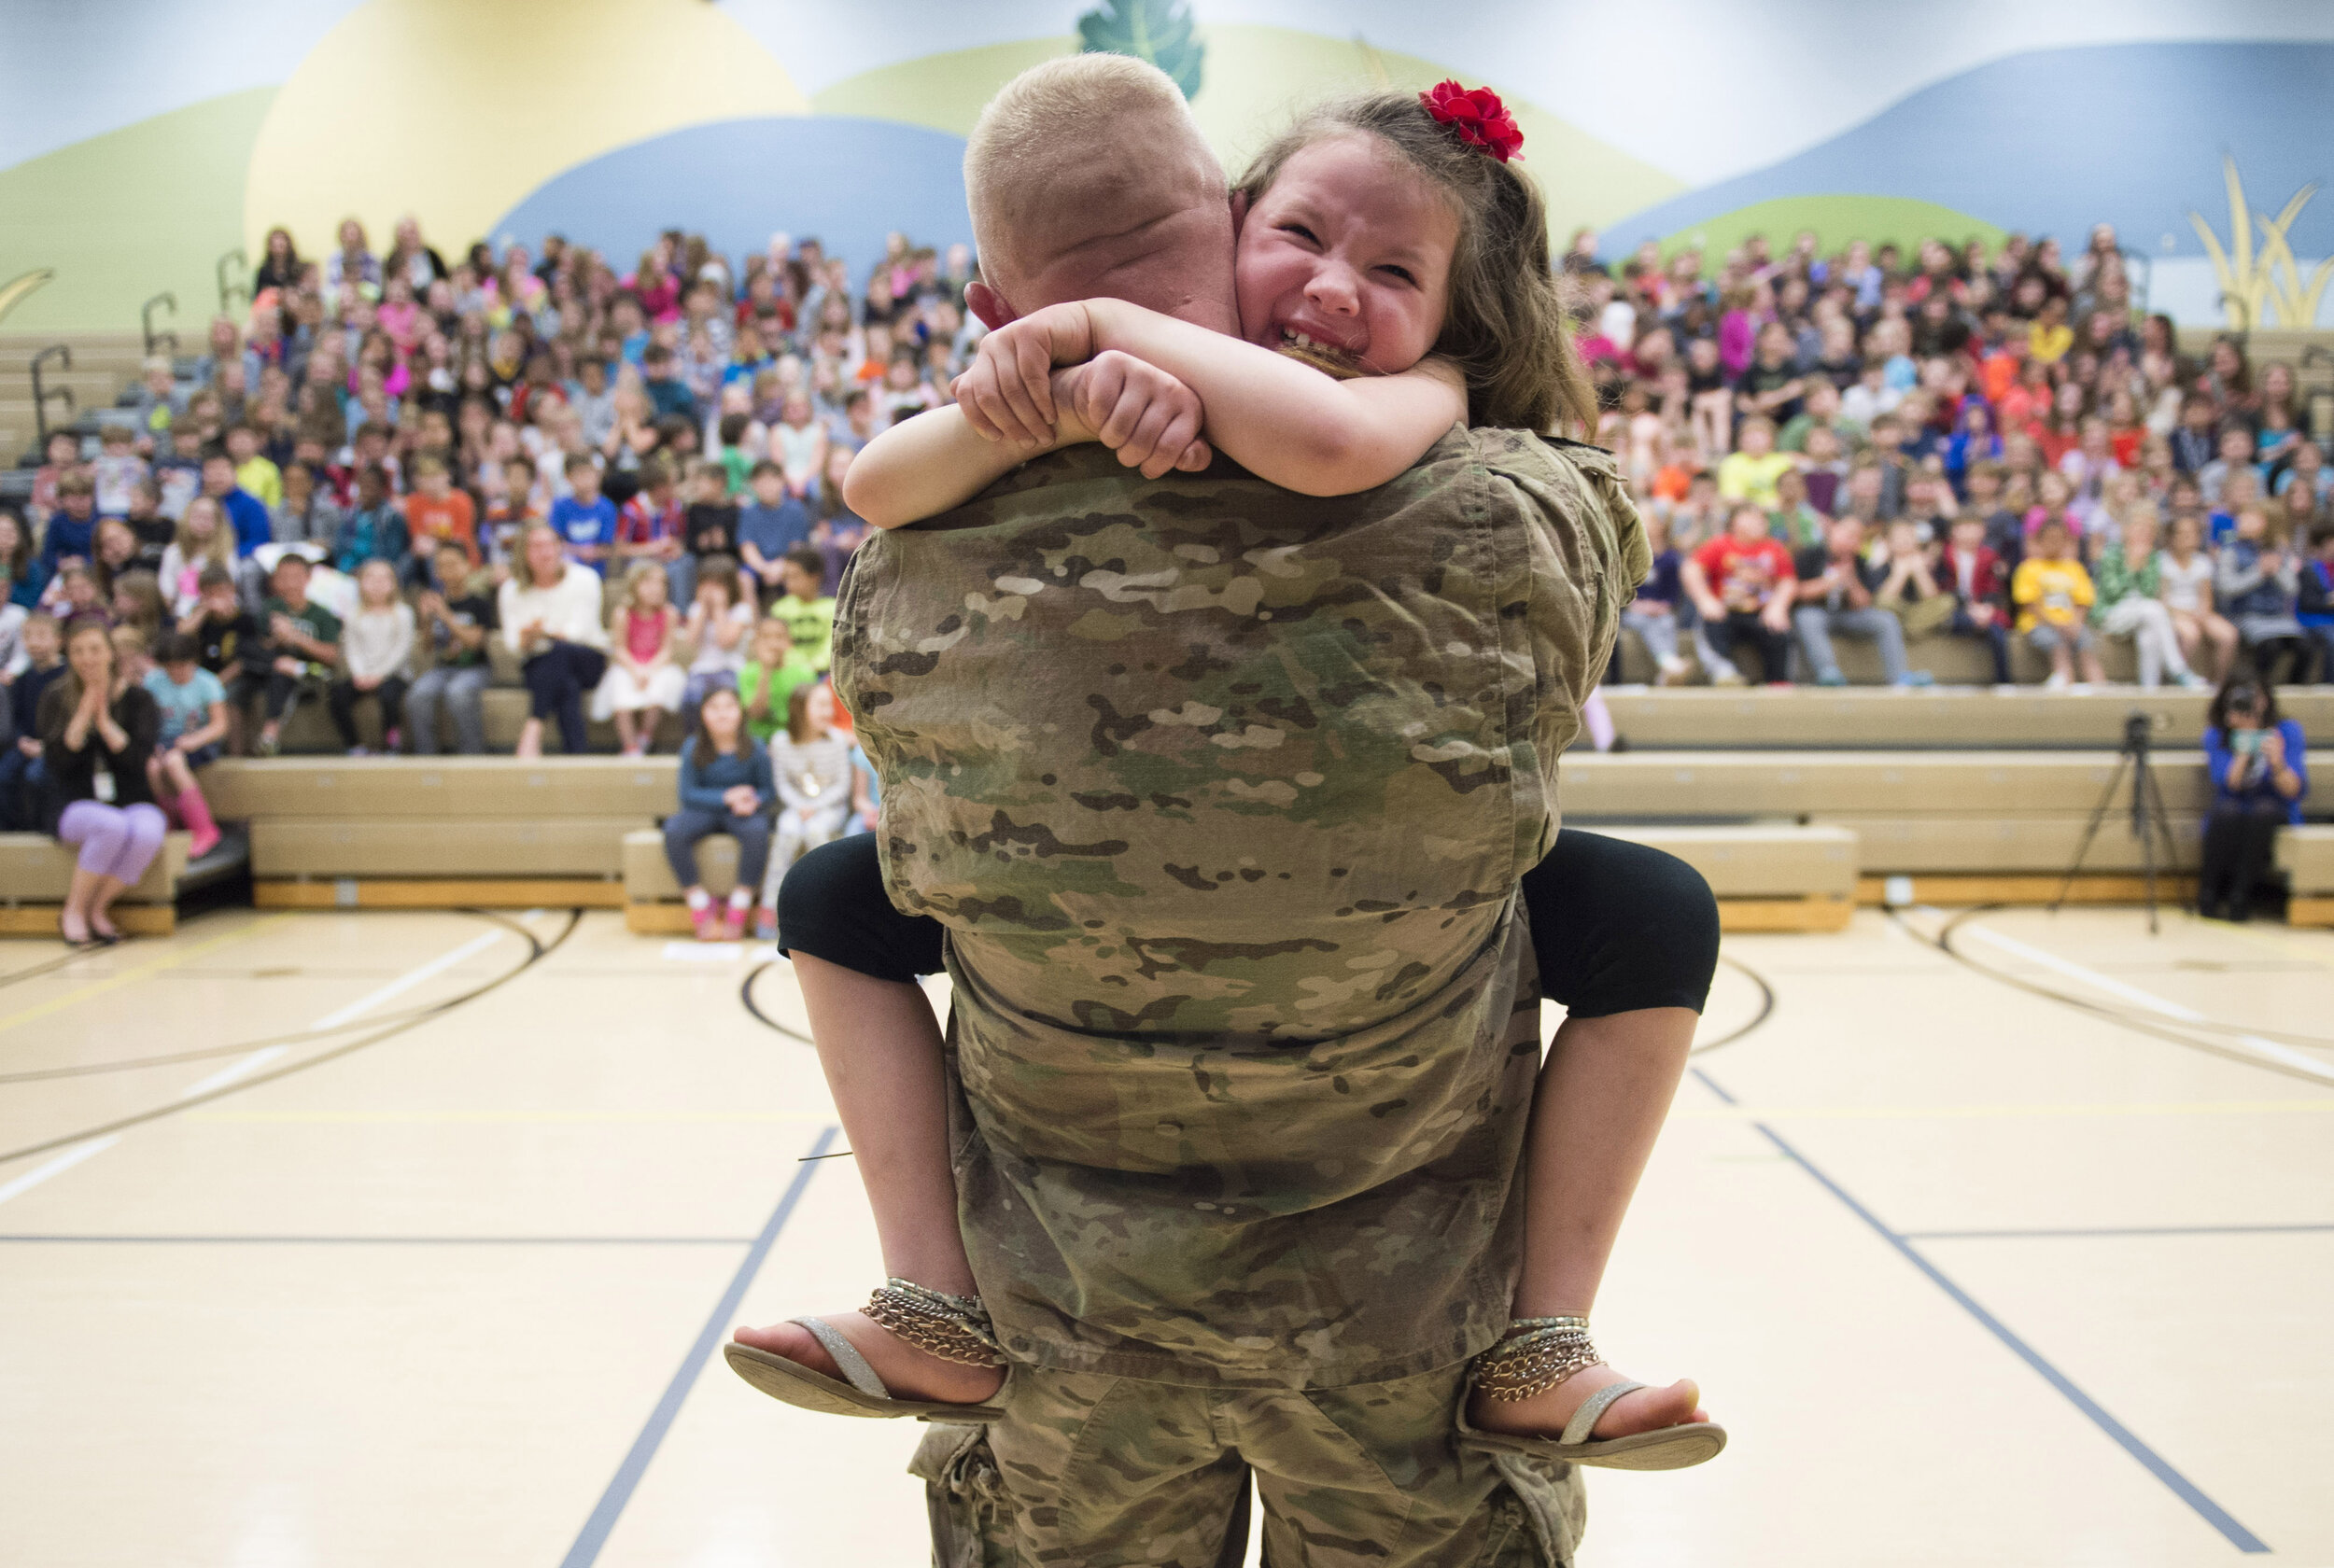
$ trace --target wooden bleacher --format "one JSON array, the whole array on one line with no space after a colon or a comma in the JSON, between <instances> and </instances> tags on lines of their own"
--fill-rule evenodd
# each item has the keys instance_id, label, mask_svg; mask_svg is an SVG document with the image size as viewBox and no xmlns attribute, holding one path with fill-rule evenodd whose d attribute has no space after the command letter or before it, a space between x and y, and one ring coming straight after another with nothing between
<instances>
[{"instance_id":1,"label":"wooden bleacher","mask_svg":"<svg viewBox=\"0 0 2334 1568\"><path fill-rule=\"evenodd\" d=\"M2159 764L2199 749L2211 693L2165 688L2144 693L2132 688L2054 693L2030 688L1940 687L1902 691L1874 686L1842 688L1605 688L1605 699L1618 729L1633 749L2113 749L2120 745L2126 716L2136 709L2149 715ZM2311 735L2334 735L2334 686L2281 690L2280 705Z\"/></svg>"},{"instance_id":2,"label":"wooden bleacher","mask_svg":"<svg viewBox=\"0 0 2334 1568\"><path fill-rule=\"evenodd\" d=\"M674 758L555 757L533 760L491 757L229 760L214 765L204 777L217 815L249 822L255 901L263 907L619 905L624 836L671 811L677 784Z\"/></svg>"},{"instance_id":3,"label":"wooden bleacher","mask_svg":"<svg viewBox=\"0 0 2334 1568\"><path fill-rule=\"evenodd\" d=\"M121 394L137 385L144 355L142 333L133 332L0 332L0 470L35 454L36 424L28 369L35 357L54 344L63 343L72 351L72 368L66 371L54 361L44 368L43 384L47 388L70 387L75 399L70 413L59 403L51 405L48 417L52 427L72 425L83 417L113 409Z\"/></svg>"},{"instance_id":4,"label":"wooden bleacher","mask_svg":"<svg viewBox=\"0 0 2334 1568\"><path fill-rule=\"evenodd\" d=\"M1849 920L1857 880L1856 836L1844 829L1784 824L1619 828L1612 835L1655 846L1686 860L1705 875L1719 899L1722 928L1728 931L1837 931ZM629 930L644 934L686 934L691 928L682 890L665 857L662 834L651 829L627 833L623 844L626 919ZM737 879L737 844L729 835L714 834L699 842L696 859L703 883L716 897L725 897Z\"/></svg>"},{"instance_id":5,"label":"wooden bleacher","mask_svg":"<svg viewBox=\"0 0 2334 1568\"><path fill-rule=\"evenodd\" d=\"M2334 825L2288 826L2281 831L2275 847L2275 862L2286 875L2289 891L2287 923L2299 926L2334 927Z\"/></svg>"},{"instance_id":6,"label":"wooden bleacher","mask_svg":"<svg viewBox=\"0 0 2334 1568\"><path fill-rule=\"evenodd\" d=\"M1859 901L1879 903L1891 877L1909 877L1920 902L2044 902L2053 897L2116 766L2113 751L1651 751L1567 756L1561 773L1566 820L1586 828L1668 821L1766 821L1839 827L1858 836ZM2212 792L2199 754L2185 749L2159 754L2154 765L2174 840L2170 889L2177 896L2188 887ZM2091 845L2072 897L2089 902L2118 902L2139 896L2144 851L2129 829L2129 774Z\"/></svg>"},{"instance_id":7,"label":"wooden bleacher","mask_svg":"<svg viewBox=\"0 0 2334 1568\"><path fill-rule=\"evenodd\" d=\"M662 833L649 828L626 833L622 843L624 905L627 929L641 934L688 934L692 928L680 883L676 880L666 859ZM738 842L726 833L715 833L696 845L696 865L705 888L717 898L725 898L737 883Z\"/></svg>"},{"instance_id":8,"label":"wooden bleacher","mask_svg":"<svg viewBox=\"0 0 2334 1568\"><path fill-rule=\"evenodd\" d=\"M2179 897L2192 874L2210 791L2198 747L2205 699L2187 693L1849 691L1611 691L1607 697L1632 749L1570 754L1560 764L1566 821L1657 843L1696 864L1719 890L1730 930L1836 929L1851 902L1880 903L1891 881L1921 902L2049 900L2116 769L2124 717L2135 708L2149 716L2173 843L2165 891ZM654 825L673 808L675 759L599 757L284 758L221 762L205 777L221 819L248 821L256 899L269 907L562 903L625 908L635 930L685 931L679 891L664 863ZM2144 857L2130 833L2128 784L2108 810L2072 896L2102 903L2138 897ZM2334 911L2334 873L2321 873L2306 829L2285 849L2305 916L2323 896ZM2334 690L2286 693L2287 708L2316 733L2334 733ZM735 849L717 836L703 850L709 883L727 889ZM2334 778L2334 754L2316 762Z\"/></svg>"},{"instance_id":9,"label":"wooden bleacher","mask_svg":"<svg viewBox=\"0 0 2334 1568\"><path fill-rule=\"evenodd\" d=\"M0 936L55 937L59 929L59 912L70 888L77 851L41 833L0 833ZM142 879L123 893L112 910L115 922L126 934L170 935L176 928L176 900L188 873L190 837L185 832L172 832Z\"/></svg>"}]
</instances>

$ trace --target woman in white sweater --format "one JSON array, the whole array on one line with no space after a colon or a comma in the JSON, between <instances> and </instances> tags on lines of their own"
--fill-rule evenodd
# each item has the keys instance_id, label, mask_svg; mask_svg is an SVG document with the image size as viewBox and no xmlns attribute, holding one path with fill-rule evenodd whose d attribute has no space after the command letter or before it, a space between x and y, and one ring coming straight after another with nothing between
<instances>
[{"instance_id":1,"label":"woman in white sweater","mask_svg":"<svg viewBox=\"0 0 2334 1568\"><path fill-rule=\"evenodd\" d=\"M499 617L505 644L523 660L522 672L531 698L530 715L515 749L521 758L541 755L544 719L556 714L563 749L573 754L586 749L584 700L598 685L607 669L606 633L600 615L602 582L596 571L566 559L559 535L543 523L527 527L516 570L499 591Z\"/></svg>"},{"instance_id":2,"label":"woman in white sweater","mask_svg":"<svg viewBox=\"0 0 2334 1568\"><path fill-rule=\"evenodd\" d=\"M415 637L415 620L413 609L399 596L395 568L387 560L376 558L364 563L358 574L359 604L343 627L341 672L328 690L328 708L344 744L353 757L365 754L355 722L355 707L361 696L376 697L385 735L384 749L392 753L400 749L399 720L402 708Z\"/></svg>"}]
</instances>

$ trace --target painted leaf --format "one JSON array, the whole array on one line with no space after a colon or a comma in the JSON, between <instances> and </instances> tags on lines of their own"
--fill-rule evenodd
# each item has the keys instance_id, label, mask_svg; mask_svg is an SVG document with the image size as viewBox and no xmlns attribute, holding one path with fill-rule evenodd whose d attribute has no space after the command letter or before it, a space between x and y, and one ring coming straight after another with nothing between
<instances>
[{"instance_id":1,"label":"painted leaf","mask_svg":"<svg viewBox=\"0 0 2334 1568\"><path fill-rule=\"evenodd\" d=\"M1187 100L1196 95L1202 85L1205 46L1196 37L1188 6L1180 0L1103 0L1103 5L1080 17L1077 24L1083 51L1121 53L1155 64L1174 80Z\"/></svg>"}]
</instances>

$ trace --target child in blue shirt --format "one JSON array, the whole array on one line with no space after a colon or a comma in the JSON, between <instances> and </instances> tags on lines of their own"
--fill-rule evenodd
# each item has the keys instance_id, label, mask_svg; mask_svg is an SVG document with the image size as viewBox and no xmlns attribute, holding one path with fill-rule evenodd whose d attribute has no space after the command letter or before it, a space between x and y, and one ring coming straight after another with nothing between
<instances>
[{"instance_id":1,"label":"child in blue shirt","mask_svg":"<svg viewBox=\"0 0 2334 1568\"><path fill-rule=\"evenodd\" d=\"M600 494L600 470L588 455L577 453L566 459L565 471L571 493L552 502L548 524L561 537L569 556L604 576L611 549L615 541L618 515L615 504Z\"/></svg>"},{"instance_id":2,"label":"child in blue shirt","mask_svg":"<svg viewBox=\"0 0 2334 1568\"><path fill-rule=\"evenodd\" d=\"M158 746L148 761L148 782L156 801L174 810L190 832L190 854L198 859L217 845L220 835L193 772L216 760L228 732L226 692L218 676L201 666L199 642L190 634L173 631L160 638L153 666L142 682L162 713Z\"/></svg>"}]
</instances>

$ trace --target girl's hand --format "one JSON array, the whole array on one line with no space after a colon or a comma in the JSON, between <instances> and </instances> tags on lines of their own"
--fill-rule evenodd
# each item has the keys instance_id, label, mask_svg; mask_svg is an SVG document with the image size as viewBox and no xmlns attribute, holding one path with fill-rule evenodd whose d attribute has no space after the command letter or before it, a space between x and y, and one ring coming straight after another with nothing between
<instances>
[{"instance_id":1,"label":"girl's hand","mask_svg":"<svg viewBox=\"0 0 2334 1568\"><path fill-rule=\"evenodd\" d=\"M2268 729L2263 732L2260 749L2261 756L2271 771L2282 769L2285 764L2285 749L2282 733L2274 729Z\"/></svg>"},{"instance_id":2,"label":"girl's hand","mask_svg":"<svg viewBox=\"0 0 2334 1568\"><path fill-rule=\"evenodd\" d=\"M1205 415L1198 396L1174 376L1127 354L1112 350L1054 377L1058 390L1067 398L1070 414L1094 431L1101 443L1118 453L1121 466L1138 469L1146 479L1157 479L1173 470L1199 471L1212 460L1212 451L1199 436Z\"/></svg>"},{"instance_id":3,"label":"girl's hand","mask_svg":"<svg viewBox=\"0 0 2334 1568\"><path fill-rule=\"evenodd\" d=\"M974 365L953 383L950 390L973 427L987 440L1008 440L1033 450L1051 443L1057 417L1050 375L1055 364L1076 364L1090 357L1092 346L1091 326L1081 304L1051 306L992 331L980 342Z\"/></svg>"}]
</instances>

